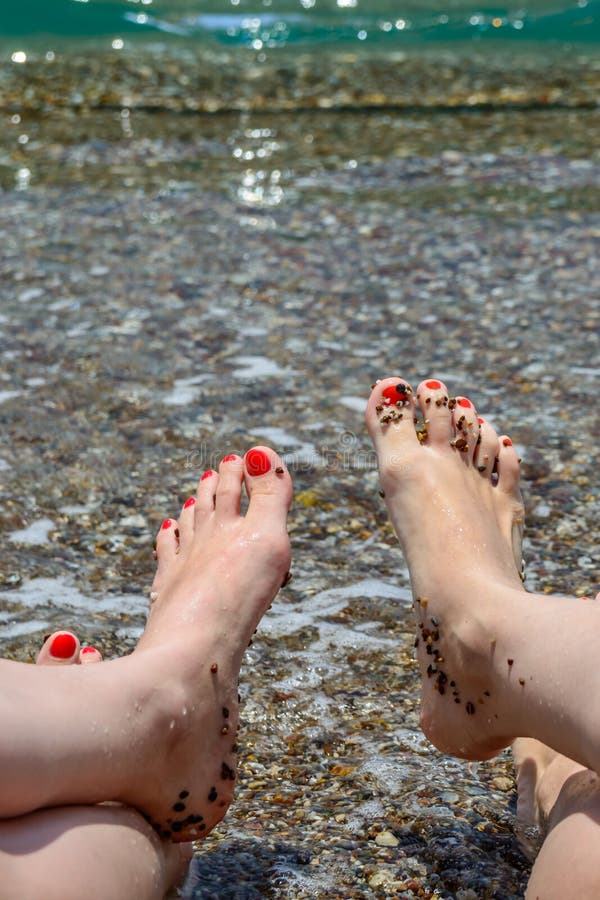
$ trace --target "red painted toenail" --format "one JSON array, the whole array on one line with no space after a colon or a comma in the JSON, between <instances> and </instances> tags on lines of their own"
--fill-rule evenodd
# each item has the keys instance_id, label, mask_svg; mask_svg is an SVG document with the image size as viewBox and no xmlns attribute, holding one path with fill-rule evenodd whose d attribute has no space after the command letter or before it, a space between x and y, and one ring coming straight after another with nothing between
<instances>
[{"instance_id":1,"label":"red painted toenail","mask_svg":"<svg viewBox=\"0 0 600 900\"><path fill-rule=\"evenodd\" d=\"M162 530L165 530L170 528L172 524L172 522L169 517L163 521L162 526L161 525Z\"/></svg>"},{"instance_id":2,"label":"red painted toenail","mask_svg":"<svg viewBox=\"0 0 600 900\"><path fill-rule=\"evenodd\" d=\"M60 634L55 637L50 646L50 653L54 658L67 659L73 656L76 648L76 639L70 634Z\"/></svg>"},{"instance_id":3,"label":"red painted toenail","mask_svg":"<svg viewBox=\"0 0 600 900\"><path fill-rule=\"evenodd\" d=\"M402 383L398 383L398 384L384 388L382 392L382 397L395 403L399 400L403 401L408 399L408 389L406 384Z\"/></svg>"},{"instance_id":4,"label":"red painted toenail","mask_svg":"<svg viewBox=\"0 0 600 900\"><path fill-rule=\"evenodd\" d=\"M471 402L468 398L464 397L463 398L457 399L457 403L462 407L467 408L471 408L473 404Z\"/></svg>"},{"instance_id":5,"label":"red painted toenail","mask_svg":"<svg viewBox=\"0 0 600 900\"><path fill-rule=\"evenodd\" d=\"M425 383L425 386L430 389L438 389L442 388L442 385L440 381L436 380L430 380Z\"/></svg>"},{"instance_id":6,"label":"red painted toenail","mask_svg":"<svg viewBox=\"0 0 600 900\"><path fill-rule=\"evenodd\" d=\"M194 505L196 501L197 500L193 497L189 497L186 501L184 505L184 509L189 508L189 507Z\"/></svg>"},{"instance_id":7,"label":"red painted toenail","mask_svg":"<svg viewBox=\"0 0 600 900\"><path fill-rule=\"evenodd\" d=\"M229 454L222 459L222 462L227 462L235 460L237 458L235 454Z\"/></svg>"},{"instance_id":8,"label":"red painted toenail","mask_svg":"<svg viewBox=\"0 0 600 900\"><path fill-rule=\"evenodd\" d=\"M485 424L485 419L481 417L478 417L478 422L481 426L481 424Z\"/></svg>"},{"instance_id":9,"label":"red painted toenail","mask_svg":"<svg viewBox=\"0 0 600 900\"><path fill-rule=\"evenodd\" d=\"M247 471L252 476L258 476L267 473L271 468L271 462L265 451L254 449L248 452L245 458Z\"/></svg>"},{"instance_id":10,"label":"red painted toenail","mask_svg":"<svg viewBox=\"0 0 600 900\"><path fill-rule=\"evenodd\" d=\"M201 481L203 481L210 477L214 475L216 473L212 470L206 470L201 477ZM229 460L230 457L225 458ZM231 457L234 458L236 457ZM227 460L222 460L225 461Z\"/></svg>"},{"instance_id":11,"label":"red painted toenail","mask_svg":"<svg viewBox=\"0 0 600 900\"><path fill-rule=\"evenodd\" d=\"M507 447L513 445L511 439L509 438L504 438L502 444L503 442L503 446Z\"/></svg>"},{"instance_id":12,"label":"red painted toenail","mask_svg":"<svg viewBox=\"0 0 600 900\"><path fill-rule=\"evenodd\" d=\"M94 653L98 652L95 648L91 646L87 646L87 647L82 648L81 652L84 654Z\"/></svg>"}]
</instances>

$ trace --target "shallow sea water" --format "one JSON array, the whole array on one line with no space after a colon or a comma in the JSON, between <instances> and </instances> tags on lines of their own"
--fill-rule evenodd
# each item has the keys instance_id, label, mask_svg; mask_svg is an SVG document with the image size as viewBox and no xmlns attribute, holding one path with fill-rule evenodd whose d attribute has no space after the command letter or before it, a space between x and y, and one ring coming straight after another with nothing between
<instances>
[{"instance_id":1,"label":"shallow sea water","mask_svg":"<svg viewBox=\"0 0 600 900\"><path fill-rule=\"evenodd\" d=\"M397 371L414 381L433 373L469 396L498 429L509 430L523 456L529 528L525 548L530 588L592 594L599 583L594 529L598 514L599 114L594 101L600 65L593 49L553 48L554 57L518 52L486 56L466 46L388 57L346 47L326 55L239 56L242 50L126 45L123 53L32 50L23 64L12 61L13 42L0 65L0 340L3 368L0 387L3 556L0 571L0 635L3 654L28 661L49 629L70 626L109 655L130 651L143 625L152 567L152 537L164 515L174 515L203 470L230 452L264 440L284 452L295 479L296 503L290 519L295 577L268 613L247 655L241 683L244 725L237 802L219 828L199 847L186 895L195 898L521 898L530 866L516 842L514 781L509 756L475 766L443 757L420 735L408 575L378 495L375 461L362 423L362 408L374 378Z\"/></svg>"}]
</instances>

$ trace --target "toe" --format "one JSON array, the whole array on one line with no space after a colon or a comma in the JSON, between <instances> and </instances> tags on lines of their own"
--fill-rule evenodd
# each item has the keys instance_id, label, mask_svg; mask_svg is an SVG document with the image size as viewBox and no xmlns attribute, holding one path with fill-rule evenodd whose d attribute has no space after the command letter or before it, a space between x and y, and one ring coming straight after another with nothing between
<instances>
[{"instance_id":1,"label":"toe","mask_svg":"<svg viewBox=\"0 0 600 900\"><path fill-rule=\"evenodd\" d=\"M407 446L416 446L418 441L414 426L415 422L415 403L413 389L406 381L397 377L391 377L380 381L375 384L367 404L366 415L367 428L378 452L393 452Z\"/></svg>"},{"instance_id":2,"label":"toe","mask_svg":"<svg viewBox=\"0 0 600 900\"><path fill-rule=\"evenodd\" d=\"M475 449L473 461L479 472L486 478L491 478L492 474L495 470L495 466L500 446L500 442L496 431L486 419L478 417L479 429L479 441Z\"/></svg>"},{"instance_id":3,"label":"toe","mask_svg":"<svg viewBox=\"0 0 600 900\"><path fill-rule=\"evenodd\" d=\"M244 477L246 489L250 502L246 518L260 517L264 521L265 517L276 518L278 524L285 522L292 500L292 482L289 472L279 456L270 448L262 446L257 446L248 451L244 459Z\"/></svg>"},{"instance_id":4,"label":"toe","mask_svg":"<svg viewBox=\"0 0 600 900\"><path fill-rule=\"evenodd\" d=\"M79 663L82 665L87 665L101 662L103 659L102 655L98 649L92 646L86 646L81 649L79 653Z\"/></svg>"},{"instance_id":5,"label":"toe","mask_svg":"<svg viewBox=\"0 0 600 900\"><path fill-rule=\"evenodd\" d=\"M195 518L195 508L197 501L197 497L191 496L185 500L180 513L178 522L179 528L179 541L182 548L186 547L193 538Z\"/></svg>"},{"instance_id":6,"label":"toe","mask_svg":"<svg viewBox=\"0 0 600 900\"><path fill-rule=\"evenodd\" d=\"M219 468L219 478L216 491L215 502L215 508L217 516L220 520L229 518L239 515L244 471L243 460L237 454L228 454L221 462Z\"/></svg>"},{"instance_id":7,"label":"toe","mask_svg":"<svg viewBox=\"0 0 600 900\"><path fill-rule=\"evenodd\" d=\"M499 437L499 448L497 462L497 466L498 480L497 485L498 489L508 494L519 495L520 469L520 461L511 439L506 434Z\"/></svg>"},{"instance_id":8,"label":"toe","mask_svg":"<svg viewBox=\"0 0 600 900\"><path fill-rule=\"evenodd\" d=\"M76 636L70 632L66 631L59 631L50 635L45 642L39 653L37 660L37 665L67 665L74 664L78 661L79 655L80 645Z\"/></svg>"},{"instance_id":9,"label":"toe","mask_svg":"<svg viewBox=\"0 0 600 900\"><path fill-rule=\"evenodd\" d=\"M444 383L437 379L431 378L421 382L417 389L417 397L423 416L425 425L424 434L425 442L429 445L439 447L449 447L450 442L453 438L452 415L449 406L448 391Z\"/></svg>"},{"instance_id":10,"label":"toe","mask_svg":"<svg viewBox=\"0 0 600 900\"><path fill-rule=\"evenodd\" d=\"M451 417L455 435L452 441L452 446L463 455L466 462L472 462L479 435L479 424L476 411L472 402L467 397L457 396L455 402Z\"/></svg>"},{"instance_id":11,"label":"toe","mask_svg":"<svg viewBox=\"0 0 600 900\"><path fill-rule=\"evenodd\" d=\"M196 512L196 516L204 517L208 513L212 513L215 508L215 501L219 477L218 473L211 469L204 472L200 479L197 492Z\"/></svg>"}]
</instances>

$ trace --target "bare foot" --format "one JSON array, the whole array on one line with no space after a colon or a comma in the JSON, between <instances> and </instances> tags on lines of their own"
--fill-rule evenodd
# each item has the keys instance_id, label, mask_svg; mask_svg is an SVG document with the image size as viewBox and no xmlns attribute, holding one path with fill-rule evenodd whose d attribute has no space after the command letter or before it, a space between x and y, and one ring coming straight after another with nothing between
<instances>
[{"instance_id":1,"label":"bare foot","mask_svg":"<svg viewBox=\"0 0 600 900\"><path fill-rule=\"evenodd\" d=\"M178 521L166 519L157 537L158 568L151 594L152 602L148 624L134 654L160 657L166 678L176 665L182 690L181 702L168 725L176 737L165 761L160 783L153 786L151 807L142 795L137 804L143 811L153 809L152 822L158 832L177 841L205 835L221 820L232 800L235 777L235 744L238 727L238 676L243 654L260 620L283 583L291 561L285 521L292 497L291 479L274 451L256 447L243 458L231 454L222 461L219 472L205 472L196 495L185 502ZM251 501L245 517L240 515L241 491L244 481ZM163 796L161 813L157 813L157 794Z\"/></svg>"},{"instance_id":2,"label":"bare foot","mask_svg":"<svg viewBox=\"0 0 600 900\"><path fill-rule=\"evenodd\" d=\"M112 800L138 808L162 838L185 842L206 835L222 818L232 800L235 777L235 744L238 721L237 681L243 654L261 618L284 581L291 559L285 519L293 496L290 476L277 454L268 448L254 448L243 458L231 454L222 461L218 472L205 473L195 496L187 500L178 519L165 520L157 538L158 569L151 596L148 624L133 655L95 666L52 666L40 680L38 668L0 660L0 687L0 715L11 741L0 740L0 816L15 816L41 807ZM241 516L240 505L244 484L249 497L248 511Z\"/></svg>"},{"instance_id":3,"label":"bare foot","mask_svg":"<svg viewBox=\"0 0 600 900\"><path fill-rule=\"evenodd\" d=\"M410 570L417 627L417 653L423 680L421 722L426 735L441 750L466 759L487 759L519 736L532 737L590 769L600 773L600 676L587 651L600 625L600 604L582 599L525 593L520 578L520 537L524 510L519 489L519 461L509 437L498 437L489 424L477 416L474 406L466 397L449 398L445 385L435 378L424 381L415 393L402 378L388 378L375 385L366 409L367 424L377 452L383 493ZM423 426L415 430L417 402L424 419Z\"/></svg>"},{"instance_id":4,"label":"bare foot","mask_svg":"<svg viewBox=\"0 0 600 900\"><path fill-rule=\"evenodd\" d=\"M415 394L404 379L388 378L375 385L366 412L367 425L378 455L382 491L409 567L417 622L417 650L422 676L422 727L435 746L454 755L476 759L489 757L511 740L513 724L506 715L496 665L499 652L498 607L508 593L524 596L519 574L521 566L520 541L524 510L519 489L519 460L509 437L499 437L489 423L478 417L473 404L465 397L450 398L444 384L435 378L421 382ZM502 661L502 680L511 675L511 653ZM418 403L424 420L420 429L415 428Z\"/></svg>"}]
</instances>

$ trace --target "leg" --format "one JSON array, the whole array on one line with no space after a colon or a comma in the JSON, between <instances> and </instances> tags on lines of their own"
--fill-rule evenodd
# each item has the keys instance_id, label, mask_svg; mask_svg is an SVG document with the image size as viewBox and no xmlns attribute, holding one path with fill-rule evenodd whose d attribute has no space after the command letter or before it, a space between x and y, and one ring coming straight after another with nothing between
<instances>
[{"instance_id":1,"label":"leg","mask_svg":"<svg viewBox=\"0 0 600 900\"><path fill-rule=\"evenodd\" d=\"M528 738L516 740L513 745L519 793L519 814L523 825L539 825L545 834L543 843L534 863L525 900L563 900L567 897L576 897L582 900L593 900L600 895L600 866L598 860L598 848L600 844L600 779L597 774L558 754L536 741Z\"/></svg>"},{"instance_id":2,"label":"leg","mask_svg":"<svg viewBox=\"0 0 600 900\"><path fill-rule=\"evenodd\" d=\"M179 522L168 518L162 526L157 545L159 563L147 627L133 655L96 666L53 667L42 674L39 668L0 660L0 817L16 816L44 807L113 800L141 809L162 837L188 841L208 833L225 813L233 795L235 738L238 718L237 680L243 653L259 621L281 585L289 567L290 551L285 522L292 496L291 479L279 457L269 448L254 448L244 458L229 456L222 461L219 471L202 478L196 496L186 501ZM246 515L239 514L243 485L250 497Z\"/></svg>"},{"instance_id":3,"label":"leg","mask_svg":"<svg viewBox=\"0 0 600 900\"><path fill-rule=\"evenodd\" d=\"M444 384L432 378L422 383L415 394L403 380L389 377L375 386L367 407L367 424L375 445L386 502L409 566L417 625L417 650L422 676L422 725L428 737L443 751L469 759L486 759L521 735L536 738L584 766L600 772L600 673L587 650L600 625L600 605L577 599L530 595L522 589L516 555L524 511L519 491L519 462L509 437L499 438L488 423L479 419L471 402L464 396L450 400ZM418 404L426 422L418 435L413 423Z\"/></svg>"},{"instance_id":4,"label":"leg","mask_svg":"<svg viewBox=\"0 0 600 900\"><path fill-rule=\"evenodd\" d=\"M162 900L167 890L184 877L192 852L191 845L162 842L137 811L116 805L60 807L0 821L0 877L3 895L7 900L43 896L49 900L79 900L82 896L95 900L125 900ZM69 632L56 632L46 641L38 657L38 665L50 666L100 663L101 655L93 648L80 649L78 639Z\"/></svg>"},{"instance_id":5,"label":"leg","mask_svg":"<svg viewBox=\"0 0 600 900\"><path fill-rule=\"evenodd\" d=\"M43 897L49 900L80 900L84 897L93 900L161 900L169 889L184 877L192 854L191 845L164 843L137 812L127 807L98 805L63 807L39 811L0 822L0 872L2 883L2 897L11 900L23 898Z\"/></svg>"}]
</instances>

